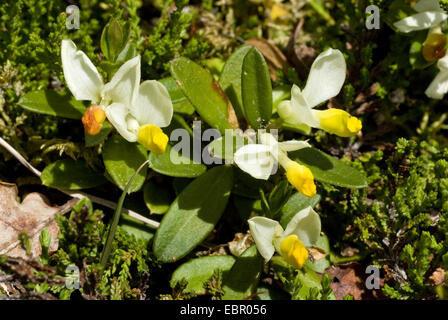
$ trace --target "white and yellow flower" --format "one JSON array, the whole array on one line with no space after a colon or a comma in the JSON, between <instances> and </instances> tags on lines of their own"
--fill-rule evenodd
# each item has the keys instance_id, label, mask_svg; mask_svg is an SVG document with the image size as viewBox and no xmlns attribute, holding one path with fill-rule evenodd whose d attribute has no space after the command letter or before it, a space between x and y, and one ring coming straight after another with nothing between
<instances>
[{"instance_id":1,"label":"white and yellow flower","mask_svg":"<svg viewBox=\"0 0 448 320\"><path fill-rule=\"evenodd\" d=\"M412 7L417 13L398 21L393 24L400 32L407 33L414 31L429 29L438 26L443 22L448 19L448 15L440 6L438 0L420 0Z\"/></svg>"},{"instance_id":2,"label":"white and yellow flower","mask_svg":"<svg viewBox=\"0 0 448 320\"><path fill-rule=\"evenodd\" d=\"M296 268L300 269L309 257L307 248L315 245L319 238L321 230L321 222L319 216L310 206L297 213L290 221L284 230L279 222L265 217L255 217L248 220L248 222L251 234L255 241L258 251L267 262L272 258L275 252L279 254L290 264Z\"/></svg>"},{"instance_id":3,"label":"white and yellow flower","mask_svg":"<svg viewBox=\"0 0 448 320\"><path fill-rule=\"evenodd\" d=\"M149 80L140 83L140 56L136 56L123 64L108 83L104 84L101 76L89 58L81 51L76 49L76 45L70 40L63 40L61 50L62 64L65 79L70 90L77 100L90 100L92 104L87 110L83 117L83 124L88 134L96 134L100 131L101 125L106 117L123 137L130 142L138 142L152 152L159 154L164 152L168 142L168 138L160 128L168 126L171 121L173 113L173 106L167 90L159 81Z\"/></svg>"},{"instance_id":4,"label":"white and yellow flower","mask_svg":"<svg viewBox=\"0 0 448 320\"><path fill-rule=\"evenodd\" d=\"M360 120L343 110L333 108L325 110L314 110L313 108L317 106L321 103L335 96L340 92L346 77L346 65L345 60L342 54L339 50L330 49L320 54L312 64L310 72L305 88L302 91L297 85L293 85L291 92L291 100L282 101L278 107L278 113L284 122L293 126L304 124L314 128L319 128L333 134L343 137L349 137L357 134L362 129L362 124Z\"/></svg>"},{"instance_id":5,"label":"white and yellow flower","mask_svg":"<svg viewBox=\"0 0 448 320\"><path fill-rule=\"evenodd\" d=\"M310 169L288 158L287 153L311 146L305 141L298 141L294 140L282 142L278 142L272 134L267 133L263 133L259 136L261 144L249 144L242 147L237 150L234 155L234 160L238 167L252 176L257 179L267 180L272 173L275 166L279 163L285 170L288 181L301 193L310 198L315 196L316 192L316 188L313 175Z\"/></svg>"}]
</instances>

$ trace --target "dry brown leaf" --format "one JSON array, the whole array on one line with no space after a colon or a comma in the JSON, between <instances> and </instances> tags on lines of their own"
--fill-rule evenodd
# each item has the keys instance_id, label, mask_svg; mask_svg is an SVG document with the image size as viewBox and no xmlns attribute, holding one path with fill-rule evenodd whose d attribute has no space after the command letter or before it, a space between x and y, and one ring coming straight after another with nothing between
<instances>
[{"instance_id":1,"label":"dry brown leaf","mask_svg":"<svg viewBox=\"0 0 448 320\"><path fill-rule=\"evenodd\" d=\"M370 290L366 288L365 281L369 275L365 273L365 266L358 263L349 263L341 265L329 267L325 272L331 276L333 280L331 286L338 300L342 300L344 296L348 294L353 296L355 300L374 299L379 299L383 297L381 290ZM380 279L380 287L384 286L384 279Z\"/></svg>"},{"instance_id":2,"label":"dry brown leaf","mask_svg":"<svg viewBox=\"0 0 448 320\"><path fill-rule=\"evenodd\" d=\"M250 233L249 232L245 234L241 233L236 233L234 239L230 242L228 242L229 249L231 253L235 256L239 256L249 247L254 243L254 241Z\"/></svg>"},{"instance_id":3,"label":"dry brown leaf","mask_svg":"<svg viewBox=\"0 0 448 320\"><path fill-rule=\"evenodd\" d=\"M434 286L438 286L442 284L445 280L446 276L446 271L443 269L439 267L440 268L437 268L429 278L431 282Z\"/></svg>"},{"instance_id":4,"label":"dry brown leaf","mask_svg":"<svg viewBox=\"0 0 448 320\"><path fill-rule=\"evenodd\" d=\"M312 257L313 260L316 261L320 260L326 257L327 253L322 248L314 247L310 247L308 248L307 248L309 253Z\"/></svg>"},{"instance_id":5,"label":"dry brown leaf","mask_svg":"<svg viewBox=\"0 0 448 320\"><path fill-rule=\"evenodd\" d=\"M21 203L17 201L18 191L15 184L0 182L0 254L6 254L13 257L29 258L22 247L18 237L20 232L25 232L28 234L32 248L31 257L36 257L40 255L41 251L41 246L39 240L41 232L44 228L47 229L51 238L50 250L56 250L58 243L57 237L59 230L58 226L54 218L57 213L66 210L66 206L59 207L55 206L50 206L46 197L39 193L34 192L26 195Z\"/></svg>"},{"instance_id":6,"label":"dry brown leaf","mask_svg":"<svg viewBox=\"0 0 448 320\"><path fill-rule=\"evenodd\" d=\"M275 82L277 75L277 70L282 68L285 72L289 67L286 56L281 52L279 48L269 42L265 39L261 38L252 38L247 40L246 39L246 44L252 45L260 51L264 57L267 63L270 74L271 79Z\"/></svg>"}]
</instances>

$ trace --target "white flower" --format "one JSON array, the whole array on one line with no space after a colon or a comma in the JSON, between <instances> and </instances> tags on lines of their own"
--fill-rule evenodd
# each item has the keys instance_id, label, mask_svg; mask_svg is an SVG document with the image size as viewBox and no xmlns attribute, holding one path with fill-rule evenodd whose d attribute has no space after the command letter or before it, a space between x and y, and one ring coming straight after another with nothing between
<instances>
[{"instance_id":1,"label":"white flower","mask_svg":"<svg viewBox=\"0 0 448 320\"><path fill-rule=\"evenodd\" d=\"M442 9L440 7L438 0L421 0L414 5L413 9L418 12L418 13L403 19L394 23L394 25L400 32L407 33L414 31L422 30L431 28L440 24L445 21L448 17L447 13Z\"/></svg>"},{"instance_id":2,"label":"white flower","mask_svg":"<svg viewBox=\"0 0 448 320\"><path fill-rule=\"evenodd\" d=\"M260 144L249 144L242 147L237 150L234 155L234 160L238 167L252 176L257 179L267 180L271 175L275 165L280 164L286 171L288 181L297 188L300 192L309 197L314 197L316 193L316 188L313 175L310 169L291 160L287 157L287 152L294 151L311 146L305 141L296 141L294 140L282 142L278 142L274 136L268 133L264 133L260 135Z\"/></svg>"},{"instance_id":3,"label":"white flower","mask_svg":"<svg viewBox=\"0 0 448 320\"><path fill-rule=\"evenodd\" d=\"M340 92L346 77L346 65L345 60L342 54L339 50L329 49L320 54L312 64L310 73L305 87L302 92L298 86L293 85L291 92L291 101L281 101L278 107L278 113L285 123L296 125L305 124L314 128L319 128L331 133L344 137L354 136L362 127L361 121L342 110L333 108L325 110L314 110L313 108L325 101L335 96Z\"/></svg>"},{"instance_id":4,"label":"white flower","mask_svg":"<svg viewBox=\"0 0 448 320\"><path fill-rule=\"evenodd\" d=\"M169 126L173 113L173 106L167 90L160 82L153 80L144 81L140 85L140 56L136 56L123 64L108 83L104 84L101 76L93 64L83 52L76 49L76 45L70 40L63 40L61 50L62 64L65 79L70 90L77 100L88 100L92 102L94 108L87 111L83 121L86 128L97 125L93 120L104 119L101 115L101 109L105 112L108 119L122 136L131 143L137 141L144 145L150 152L163 153L169 138L159 128ZM100 109L96 104L100 105Z\"/></svg>"},{"instance_id":5,"label":"white flower","mask_svg":"<svg viewBox=\"0 0 448 320\"><path fill-rule=\"evenodd\" d=\"M296 214L289 222L285 230L281 226L279 222L265 217L255 217L248 220L248 222L251 234L255 241L258 250L265 260L268 261L271 259L275 252L279 253L286 261L297 268L301 268L309 256L306 248L315 245L319 238L321 230L321 223L319 215L309 206Z\"/></svg>"},{"instance_id":6,"label":"white flower","mask_svg":"<svg viewBox=\"0 0 448 320\"><path fill-rule=\"evenodd\" d=\"M431 83L426 90L425 93L429 98L436 99L442 99L444 95L448 92L448 55L444 55L446 56L438 60L437 65L440 71L439 72Z\"/></svg>"}]
</instances>

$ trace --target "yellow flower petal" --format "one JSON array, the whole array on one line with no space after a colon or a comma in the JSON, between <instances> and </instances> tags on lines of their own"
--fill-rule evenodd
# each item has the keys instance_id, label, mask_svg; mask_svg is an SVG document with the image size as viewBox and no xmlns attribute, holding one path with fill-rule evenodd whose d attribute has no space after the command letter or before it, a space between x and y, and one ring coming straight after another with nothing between
<instances>
[{"instance_id":1,"label":"yellow flower petal","mask_svg":"<svg viewBox=\"0 0 448 320\"><path fill-rule=\"evenodd\" d=\"M299 239L296 235L289 235L281 242L280 249L282 257L290 264L296 268L300 269L308 258L308 252L303 243Z\"/></svg>"},{"instance_id":2,"label":"yellow flower petal","mask_svg":"<svg viewBox=\"0 0 448 320\"><path fill-rule=\"evenodd\" d=\"M162 129L154 125L148 124L140 127L138 133L137 141L143 145L146 149L156 154L164 154L169 139L167 135L163 133Z\"/></svg>"},{"instance_id":3,"label":"yellow flower petal","mask_svg":"<svg viewBox=\"0 0 448 320\"><path fill-rule=\"evenodd\" d=\"M271 17L273 21L277 21L280 18L287 16L289 13L282 7L276 4L274 4L271 9L270 14Z\"/></svg>"},{"instance_id":4,"label":"yellow flower petal","mask_svg":"<svg viewBox=\"0 0 448 320\"><path fill-rule=\"evenodd\" d=\"M286 175L289 182L300 192L306 196L311 198L316 195L316 186L314 183L314 179L313 175L311 171L308 167L298 164L297 162L291 161L286 170Z\"/></svg>"},{"instance_id":5,"label":"yellow flower petal","mask_svg":"<svg viewBox=\"0 0 448 320\"><path fill-rule=\"evenodd\" d=\"M95 135L99 133L101 129L102 125L106 118L106 116L105 112L101 106L95 105L91 105L93 106L88 107L84 114L82 118L82 122L86 132L90 135Z\"/></svg>"},{"instance_id":6,"label":"yellow flower petal","mask_svg":"<svg viewBox=\"0 0 448 320\"><path fill-rule=\"evenodd\" d=\"M342 137L349 137L355 135L362 129L362 125L361 121L357 118L352 116L344 110L333 108L321 111L315 111L315 115L319 120L320 124L320 128L330 133L335 134Z\"/></svg>"}]
</instances>

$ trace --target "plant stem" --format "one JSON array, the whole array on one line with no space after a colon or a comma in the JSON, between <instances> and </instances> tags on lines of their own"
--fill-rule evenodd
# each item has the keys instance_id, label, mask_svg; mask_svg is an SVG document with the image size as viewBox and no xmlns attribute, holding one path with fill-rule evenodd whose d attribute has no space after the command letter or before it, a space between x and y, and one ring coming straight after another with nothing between
<instances>
[{"instance_id":1,"label":"plant stem","mask_svg":"<svg viewBox=\"0 0 448 320\"><path fill-rule=\"evenodd\" d=\"M114 202L82 192L77 192L60 189L56 189L74 198L81 199L87 197L93 202L104 206L108 208L114 209L118 206ZM10 153L23 165L34 174L39 177L41 176L41 172L35 168L16 150L8 143L0 137L0 146L4 147ZM157 229L160 223L156 221L147 218L131 210L122 207L122 211L132 217L146 224L153 229Z\"/></svg>"},{"instance_id":2,"label":"plant stem","mask_svg":"<svg viewBox=\"0 0 448 320\"><path fill-rule=\"evenodd\" d=\"M105 267L108 261L112 247L112 245L120 217L124 201L130 187L133 181L136 176L140 171L142 169L148 164L149 160L146 160L136 171L128 182L123 191L119 199L112 221L107 237L104 249L103 250L100 261L100 266Z\"/></svg>"}]
</instances>

